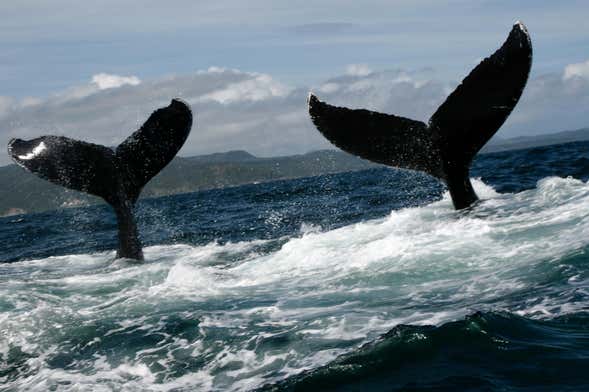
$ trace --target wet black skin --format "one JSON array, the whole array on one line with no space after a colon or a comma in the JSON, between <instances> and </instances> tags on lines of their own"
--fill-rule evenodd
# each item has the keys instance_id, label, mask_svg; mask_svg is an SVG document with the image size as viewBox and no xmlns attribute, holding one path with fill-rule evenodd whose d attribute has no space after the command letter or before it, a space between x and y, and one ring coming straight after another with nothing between
<instances>
[{"instance_id":1,"label":"wet black skin","mask_svg":"<svg viewBox=\"0 0 589 392\"><path fill-rule=\"evenodd\" d=\"M8 153L15 163L42 178L59 185L101 197L112 206L117 216L119 245L116 258L143 260L143 254L134 214L134 208L141 191L147 182L164 168L174 157L187 139L192 126L192 114L188 105L174 98L169 106L156 110L140 128L130 136L114 150L103 146L58 136L44 136L27 141L19 139L12 139L8 145Z\"/></svg>"},{"instance_id":2,"label":"wet black skin","mask_svg":"<svg viewBox=\"0 0 589 392\"><path fill-rule=\"evenodd\" d=\"M443 181L448 187L455 209L465 209L478 200L470 181L469 169L475 155L503 124L519 100L527 81L532 61L532 46L527 30L521 23L516 23L504 44L492 55L480 62L429 119L428 124L402 117L360 109L356 110L328 105L311 94L308 102L311 119L319 131L332 143L343 150L371 161L395 167L423 171Z\"/></svg>"}]
</instances>

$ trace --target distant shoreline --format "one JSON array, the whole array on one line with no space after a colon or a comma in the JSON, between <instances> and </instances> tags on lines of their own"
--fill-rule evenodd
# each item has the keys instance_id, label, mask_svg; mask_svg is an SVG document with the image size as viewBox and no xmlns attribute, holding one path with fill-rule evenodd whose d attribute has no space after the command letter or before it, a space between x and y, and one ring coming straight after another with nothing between
<instances>
[{"instance_id":1,"label":"distant shoreline","mask_svg":"<svg viewBox=\"0 0 589 392\"><path fill-rule=\"evenodd\" d=\"M487 145L483 147L480 153L486 153L522 149L574 142L586 141L589 140L589 128L581 128L581 129L565 131L542 135L527 136L523 136L505 139L492 139Z\"/></svg>"},{"instance_id":2,"label":"distant shoreline","mask_svg":"<svg viewBox=\"0 0 589 392\"><path fill-rule=\"evenodd\" d=\"M315 151L298 155L275 157L257 157L245 151L234 151L189 157L177 157L161 173L148 183L142 195L146 198L171 195L272 181L308 177L325 174L362 170L380 166L338 150L330 149ZM104 203L101 199L51 184L23 170L16 165L0 166L0 217L4 217L72 207L79 207ZM577 130L562 132L546 135L493 140L481 150L482 154L522 149L589 140L589 127Z\"/></svg>"}]
</instances>

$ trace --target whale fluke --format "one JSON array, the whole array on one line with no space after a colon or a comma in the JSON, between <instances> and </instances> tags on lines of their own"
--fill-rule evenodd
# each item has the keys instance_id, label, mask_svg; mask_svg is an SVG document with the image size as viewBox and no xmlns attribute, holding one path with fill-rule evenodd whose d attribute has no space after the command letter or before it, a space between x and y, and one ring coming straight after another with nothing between
<instances>
[{"instance_id":1,"label":"whale fluke","mask_svg":"<svg viewBox=\"0 0 589 392\"><path fill-rule=\"evenodd\" d=\"M518 21L513 27L506 41L495 53L481 62L448 97L432 116L428 124L402 117L360 109L351 109L327 105L311 93L308 103L311 119L319 131L332 143L343 150L366 159L386 165L425 172L443 181L449 189L455 208L461 209L469 206L478 199L470 183L469 168L475 155L503 124L519 100L527 81L532 61L532 47L530 37L524 25Z\"/></svg>"},{"instance_id":2,"label":"whale fluke","mask_svg":"<svg viewBox=\"0 0 589 392\"><path fill-rule=\"evenodd\" d=\"M180 100L174 99L169 106L156 110L141 127L114 150L103 146L58 136L44 136L27 141L13 138L8 144L8 153L15 163L42 178L56 184L72 189L101 197L112 206L117 215L119 232L119 248L116 257L121 257L142 260L143 256L133 213L133 209L142 189L149 180L158 173L173 159L188 137L192 124L192 114L190 108Z\"/></svg>"}]
</instances>

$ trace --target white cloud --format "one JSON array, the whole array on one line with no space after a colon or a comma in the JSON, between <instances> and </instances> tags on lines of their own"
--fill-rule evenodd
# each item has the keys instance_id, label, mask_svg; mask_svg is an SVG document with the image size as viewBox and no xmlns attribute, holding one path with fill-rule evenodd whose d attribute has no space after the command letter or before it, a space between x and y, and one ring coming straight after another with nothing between
<instances>
[{"instance_id":1,"label":"white cloud","mask_svg":"<svg viewBox=\"0 0 589 392\"><path fill-rule=\"evenodd\" d=\"M530 80L519 103L505 125L510 125L512 129L517 131L517 135L522 134L534 134L575 129L589 126L589 114L586 109L589 105L589 78L577 77L563 78L564 74L547 74ZM510 136L506 131L503 136Z\"/></svg>"},{"instance_id":2,"label":"white cloud","mask_svg":"<svg viewBox=\"0 0 589 392\"><path fill-rule=\"evenodd\" d=\"M222 73L227 71L240 72L237 70L232 70L222 67L215 66L211 66L206 70L199 70L198 69L197 74L218 73Z\"/></svg>"},{"instance_id":3,"label":"white cloud","mask_svg":"<svg viewBox=\"0 0 589 392\"><path fill-rule=\"evenodd\" d=\"M372 71L366 64L351 64L346 67L346 74L352 76L357 76L361 77L369 75Z\"/></svg>"},{"instance_id":4,"label":"white cloud","mask_svg":"<svg viewBox=\"0 0 589 392\"><path fill-rule=\"evenodd\" d=\"M26 97L20 100L18 106L22 108L29 106L39 105L42 103L55 104L78 100L89 96L103 90L115 89L124 86L137 86L142 82L137 76L123 76L112 74L100 73L93 75L88 84L78 86L74 86L62 91L53 94L51 97L43 99L38 97Z\"/></svg>"},{"instance_id":5,"label":"white cloud","mask_svg":"<svg viewBox=\"0 0 589 392\"><path fill-rule=\"evenodd\" d=\"M117 88L126 85L130 85L134 86L140 84L141 80L135 76L121 76L113 74L101 73L92 76L92 83L96 85L100 90L112 88Z\"/></svg>"},{"instance_id":6,"label":"white cloud","mask_svg":"<svg viewBox=\"0 0 589 392\"><path fill-rule=\"evenodd\" d=\"M262 156L273 156L299 153L332 146L314 129L307 112L307 94L309 90L317 91L320 98L335 105L374 110L426 121L458 83L450 84L437 80L432 69L413 72L398 70L373 71L363 76L346 74L326 80L316 86L297 88L285 85L265 74L250 73L216 67L186 75L170 76L120 88L99 89L95 83L79 86L45 98L30 98L25 101L7 97L0 97L0 144L5 146L10 137L31 138L46 134L57 134L110 146L117 145L142 124L152 111L169 103L172 98L179 97L189 102L195 115L195 122L190 136L180 154L185 156L237 149L243 149ZM589 125L589 79L578 77L564 79L561 72L531 79L517 107L500 131L504 137L578 128ZM0 154L0 165L9 163L7 154Z\"/></svg>"},{"instance_id":7,"label":"white cloud","mask_svg":"<svg viewBox=\"0 0 589 392\"><path fill-rule=\"evenodd\" d=\"M242 101L259 101L275 97L283 97L289 93L289 88L284 85L273 80L269 75L261 74L250 74L253 78L230 84L223 88L212 92L201 97L201 101L215 101L223 104L227 104ZM223 72L218 68L210 68L210 73L218 73Z\"/></svg>"},{"instance_id":8,"label":"white cloud","mask_svg":"<svg viewBox=\"0 0 589 392\"><path fill-rule=\"evenodd\" d=\"M37 105L43 102L44 101L40 98L36 97L24 97L20 102L20 106L25 107L30 106Z\"/></svg>"},{"instance_id":9,"label":"white cloud","mask_svg":"<svg viewBox=\"0 0 589 392\"><path fill-rule=\"evenodd\" d=\"M337 83L336 83L330 82L332 83L326 83L320 86L319 89L320 92L330 94L338 91L340 87Z\"/></svg>"},{"instance_id":10,"label":"white cloud","mask_svg":"<svg viewBox=\"0 0 589 392\"><path fill-rule=\"evenodd\" d=\"M408 72L401 70L387 70L385 71L375 71L362 77L348 74L328 80L322 87L334 84L338 86L337 90L330 88L319 88L320 98L337 105L358 108L362 108L395 114L419 120L426 121L446 97L445 84L431 79L433 75L431 70Z\"/></svg>"},{"instance_id":11,"label":"white cloud","mask_svg":"<svg viewBox=\"0 0 589 392\"><path fill-rule=\"evenodd\" d=\"M306 118L306 90L297 90L276 81L268 75L243 72L215 67L188 75L170 76L120 88L99 89L94 83L75 87L42 99L34 105L26 105L8 98L1 101L16 107L8 110L0 119L0 145L5 145L11 137L17 137L26 139L46 134L57 134L109 146L117 145L141 125L154 110L168 104L172 98L179 97L189 102L195 115L195 121L192 132L181 154L188 155L235 149L244 149L263 155L285 154L306 151L323 142ZM0 154L0 165L9 163L7 154ZM290 129L284 131L286 123Z\"/></svg>"},{"instance_id":12,"label":"white cloud","mask_svg":"<svg viewBox=\"0 0 589 392\"><path fill-rule=\"evenodd\" d=\"M13 98L4 96L0 96L0 117L1 117L5 114L11 109L13 108L14 102L15 101Z\"/></svg>"},{"instance_id":13,"label":"white cloud","mask_svg":"<svg viewBox=\"0 0 589 392\"><path fill-rule=\"evenodd\" d=\"M574 77L579 77L589 79L589 60L581 63L570 64L565 67L563 75L563 79L566 80L570 79Z\"/></svg>"}]
</instances>

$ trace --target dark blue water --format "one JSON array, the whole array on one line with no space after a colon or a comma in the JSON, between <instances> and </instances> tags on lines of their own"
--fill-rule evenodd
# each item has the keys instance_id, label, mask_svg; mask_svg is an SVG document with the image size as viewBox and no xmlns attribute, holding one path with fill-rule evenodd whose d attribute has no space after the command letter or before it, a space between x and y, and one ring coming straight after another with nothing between
<instances>
[{"instance_id":1,"label":"dark blue water","mask_svg":"<svg viewBox=\"0 0 589 392\"><path fill-rule=\"evenodd\" d=\"M184 244L203 245L211 242L246 241L257 239L274 239L298 233L302 223L317 225L329 229L369 219L386 216L391 210L409 206L419 206L441 198L443 190L438 181L420 173L383 168L364 171L240 186L158 198L140 200L137 209L138 222L143 243L147 245L180 243ZM25 259L107 250L117 248L116 216L108 206L83 207L0 219L3 224L0 230L0 261L9 262Z\"/></svg>"},{"instance_id":2,"label":"dark blue water","mask_svg":"<svg viewBox=\"0 0 589 392\"><path fill-rule=\"evenodd\" d=\"M201 245L214 241L221 242L260 239L273 239L297 233L302 223L317 225L326 230L357 222L386 216L391 210L428 204L441 198L444 189L436 179L417 172L383 168L369 170L249 185L143 200L138 203L138 217L142 241L147 245L183 243ZM10 262L26 259L115 249L117 244L115 215L107 205L82 208L74 208L0 219L0 262ZM540 179L552 176L571 177L585 181L589 178L589 142L577 142L560 145L479 155L474 162L471 174L501 193L514 193L533 188Z\"/></svg>"},{"instance_id":3,"label":"dark blue water","mask_svg":"<svg viewBox=\"0 0 589 392\"><path fill-rule=\"evenodd\" d=\"M469 211L455 212L443 187L434 179L418 173L385 168L228 188L139 201L138 219L147 259L143 265L114 259L117 220L107 206L69 209L0 219L0 380L7 390L253 390L588 390L589 378L584 371L589 359L589 266L589 142L577 143L481 155L474 162L475 188L483 201Z\"/></svg>"}]
</instances>

